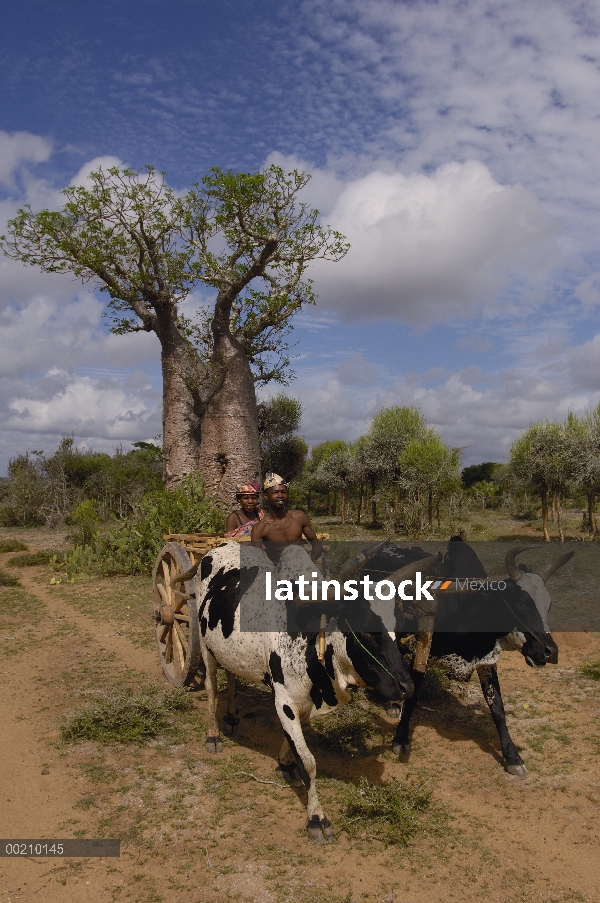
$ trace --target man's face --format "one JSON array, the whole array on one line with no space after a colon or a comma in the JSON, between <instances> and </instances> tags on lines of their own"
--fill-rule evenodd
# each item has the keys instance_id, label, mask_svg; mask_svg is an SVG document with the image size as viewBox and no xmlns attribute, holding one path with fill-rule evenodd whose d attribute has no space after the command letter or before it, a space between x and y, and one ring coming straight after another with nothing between
<instances>
[{"instance_id":1,"label":"man's face","mask_svg":"<svg viewBox=\"0 0 600 903\"><path fill-rule=\"evenodd\" d=\"M287 486L283 484L279 484L278 486L270 488L266 491L267 499L270 507L274 510L281 510L288 506L288 490Z\"/></svg>"}]
</instances>

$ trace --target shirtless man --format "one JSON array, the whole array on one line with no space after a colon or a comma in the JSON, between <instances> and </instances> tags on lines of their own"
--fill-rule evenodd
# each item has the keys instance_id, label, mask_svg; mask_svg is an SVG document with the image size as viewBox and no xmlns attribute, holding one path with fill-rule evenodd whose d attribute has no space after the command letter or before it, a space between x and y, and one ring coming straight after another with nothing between
<instances>
[{"instance_id":1,"label":"shirtless man","mask_svg":"<svg viewBox=\"0 0 600 903\"><path fill-rule=\"evenodd\" d=\"M303 536L312 544L311 559L316 560L322 555L322 546L315 533L306 514L302 510L289 510L288 486L278 474L268 473L263 484L263 491L267 506L267 511L263 519L252 526L251 539L253 545L260 548L266 542L269 556L273 561L278 561L283 549L291 543L301 545Z\"/></svg>"}]
</instances>

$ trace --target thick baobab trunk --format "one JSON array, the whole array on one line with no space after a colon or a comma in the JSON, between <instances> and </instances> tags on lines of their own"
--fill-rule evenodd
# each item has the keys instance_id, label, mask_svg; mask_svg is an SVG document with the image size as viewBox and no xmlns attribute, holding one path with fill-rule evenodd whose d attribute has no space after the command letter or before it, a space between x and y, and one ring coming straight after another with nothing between
<instances>
[{"instance_id":1,"label":"thick baobab trunk","mask_svg":"<svg viewBox=\"0 0 600 903\"><path fill-rule=\"evenodd\" d=\"M202 417L199 456L199 468L203 477L207 493L227 505L234 505L237 482L260 481L260 457L257 410L254 382L247 356L234 338L227 333L219 338L216 357L222 374L221 386L207 405Z\"/></svg>"},{"instance_id":2,"label":"thick baobab trunk","mask_svg":"<svg viewBox=\"0 0 600 903\"><path fill-rule=\"evenodd\" d=\"M160 336L162 349L161 354L163 385L163 454L164 484L167 489L175 488L189 474L199 470L200 427L201 422L198 402L190 388L194 361L187 346L169 323L164 331Z\"/></svg>"}]
</instances>

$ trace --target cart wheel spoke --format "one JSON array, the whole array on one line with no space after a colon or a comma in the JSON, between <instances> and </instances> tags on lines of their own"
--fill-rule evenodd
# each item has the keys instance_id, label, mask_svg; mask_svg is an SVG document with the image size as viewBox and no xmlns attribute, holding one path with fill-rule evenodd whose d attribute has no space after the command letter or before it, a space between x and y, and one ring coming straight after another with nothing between
<instances>
[{"instance_id":1,"label":"cart wheel spoke","mask_svg":"<svg viewBox=\"0 0 600 903\"><path fill-rule=\"evenodd\" d=\"M185 636L183 631L176 620L173 625L174 631L177 638L183 650L183 656L185 659L188 649L188 642Z\"/></svg>"}]
</instances>

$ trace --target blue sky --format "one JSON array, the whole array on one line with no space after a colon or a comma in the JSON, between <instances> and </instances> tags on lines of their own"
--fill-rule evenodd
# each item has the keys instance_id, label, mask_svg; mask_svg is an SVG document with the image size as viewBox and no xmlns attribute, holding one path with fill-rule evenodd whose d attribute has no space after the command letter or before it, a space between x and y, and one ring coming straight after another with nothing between
<instances>
[{"instance_id":1,"label":"blue sky","mask_svg":"<svg viewBox=\"0 0 600 903\"><path fill-rule=\"evenodd\" d=\"M310 442L359 436L381 405L417 403L447 441L464 448L464 463L505 459L512 440L532 421L587 409L600 401L600 134L599 7L577 2L338 0L212 2L180 0L91 4L26 0L5 10L0 38L0 227L27 200L35 208L60 206L60 189L100 164L154 165L165 170L173 187L183 188L213 165L251 170L272 161L314 173L305 197L351 240L352 249L345 261L312 268L319 302L299 315L294 329L296 379L288 390L304 401L304 434ZM109 336L101 316L103 299L64 277L45 276L4 259L0 263L0 471L10 456L26 448L54 448L61 434L73 433L78 443L106 450L160 433L160 377L154 336Z\"/></svg>"}]
</instances>

